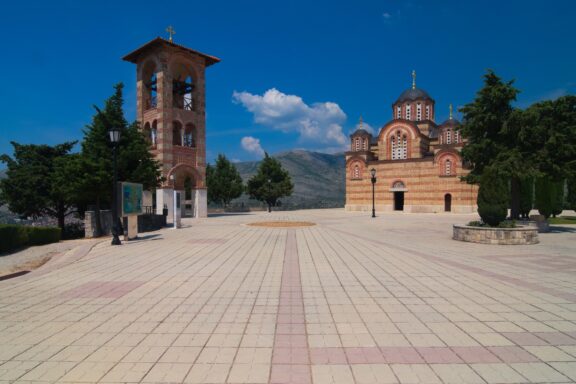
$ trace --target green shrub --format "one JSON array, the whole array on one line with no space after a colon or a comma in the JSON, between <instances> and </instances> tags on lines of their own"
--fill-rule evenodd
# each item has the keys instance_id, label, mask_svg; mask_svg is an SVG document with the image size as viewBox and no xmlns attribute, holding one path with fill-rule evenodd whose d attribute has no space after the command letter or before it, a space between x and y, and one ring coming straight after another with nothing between
<instances>
[{"instance_id":1,"label":"green shrub","mask_svg":"<svg viewBox=\"0 0 576 384\"><path fill-rule=\"evenodd\" d=\"M25 227L18 225L2 224L4 225L0 225L0 252L7 252L16 248L23 246L27 243L28 239L28 232L24 229Z\"/></svg>"},{"instance_id":2,"label":"green shrub","mask_svg":"<svg viewBox=\"0 0 576 384\"><path fill-rule=\"evenodd\" d=\"M487 169L481 177L477 200L478 208L478 212L483 222L493 227L497 226L506 218L507 214L509 195L508 184L504 179L493 171Z\"/></svg>"},{"instance_id":3,"label":"green shrub","mask_svg":"<svg viewBox=\"0 0 576 384\"><path fill-rule=\"evenodd\" d=\"M27 245L39 245L57 242L60 240L61 233L60 228L54 227L33 227L18 225L0 225L0 252L8 252Z\"/></svg>"},{"instance_id":4,"label":"green shrub","mask_svg":"<svg viewBox=\"0 0 576 384\"><path fill-rule=\"evenodd\" d=\"M60 241L61 235L61 229L56 227L25 227L28 233L28 240L27 245L41 245Z\"/></svg>"},{"instance_id":5,"label":"green shrub","mask_svg":"<svg viewBox=\"0 0 576 384\"><path fill-rule=\"evenodd\" d=\"M547 220L553 213L553 201L555 193L554 191L555 187L553 181L546 177L541 177L536 179L535 188L535 203L536 207L541 215L543 215Z\"/></svg>"},{"instance_id":6,"label":"green shrub","mask_svg":"<svg viewBox=\"0 0 576 384\"><path fill-rule=\"evenodd\" d=\"M62 239L65 240L83 238L85 237L85 233L84 224L81 222L74 222L76 223L71 223L65 224L64 229L62 232Z\"/></svg>"},{"instance_id":7,"label":"green shrub","mask_svg":"<svg viewBox=\"0 0 576 384\"><path fill-rule=\"evenodd\" d=\"M519 208L521 216L525 218L528 218L530 211L533 207L534 191L534 178L523 178L520 183L520 206Z\"/></svg>"},{"instance_id":8,"label":"green shrub","mask_svg":"<svg viewBox=\"0 0 576 384\"><path fill-rule=\"evenodd\" d=\"M553 218L561 214L563 210L564 206L564 180L557 182L553 182L552 195L552 212Z\"/></svg>"}]
</instances>

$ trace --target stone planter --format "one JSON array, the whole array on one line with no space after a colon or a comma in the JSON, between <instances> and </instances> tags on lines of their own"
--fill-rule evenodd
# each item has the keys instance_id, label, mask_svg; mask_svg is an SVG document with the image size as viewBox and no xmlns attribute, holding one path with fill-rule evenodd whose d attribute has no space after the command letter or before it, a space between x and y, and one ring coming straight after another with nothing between
<instances>
[{"instance_id":1,"label":"stone planter","mask_svg":"<svg viewBox=\"0 0 576 384\"><path fill-rule=\"evenodd\" d=\"M453 225L453 239L455 240L486 244L513 245L522 245L535 244L539 243L538 236L538 229L534 227L502 228L477 227L462 225Z\"/></svg>"}]
</instances>

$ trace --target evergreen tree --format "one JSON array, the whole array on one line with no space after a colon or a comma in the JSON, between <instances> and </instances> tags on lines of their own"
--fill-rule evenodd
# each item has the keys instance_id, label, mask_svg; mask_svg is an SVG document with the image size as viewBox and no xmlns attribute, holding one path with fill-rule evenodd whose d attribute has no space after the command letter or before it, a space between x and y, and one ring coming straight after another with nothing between
<instances>
[{"instance_id":1,"label":"evergreen tree","mask_svg":"<svg viewBox=\"0 0 576 384\"><path fill-rule=\"evenodd\" d=\"M68 142L54 146L42 145L23 145L15 142L11 142L14 148L14 159L5 154L0 157L0 161L7 164L6 178L0 181L0 200L5 201L11 211L24 216L36 218L43 216L49 216L57 219L59 227L63 229L66 216L73 213L74 199L62 191L62 181L55 175L63 173L65 164L73 157L69 153L76 142ZM72 173L67 173L63 183L73 183L80 175Z\"/></svg>"},{"instance_id":2,"label":"evergreen tree","mask_svg":"<svg viewBox=\"0 0 576 384\"><path fill-rule=\"evenodd\" d=\"M494 170L490 168L485 168L480 180L477 202L478 206L478 212L483 222L493 227L497 226L506 219L509 196L508 186L506 180Z\"/></svg>"},{"instance_id":3,"label":"evergreen tree","mask_svg":"<svg viewBox=\"0 0 576 384\"><path fill-rule=\"evenodd\" d=\"M520 213L524 218L528 218L530 212L533 206L534 194L534 178L528 177L521 179L520 188L521 191L520 196Z\"/></svg>"},{"instance_id":4,"label":"evergreen tree","mask_svg":"<svg viewBox=\"0 0 576 384\"><path fill-rule=\"evenodd\" d=\"M566 202L568 208L576 211L576 177L573 177L568 180L567 185L568 192Z\"/></svg>"},{"instance_id":5,"label":"evergreen tree","mask_svg":"<svg viewBox=\"0 0 576 384\"><path fill-rule=\"evenodd\" d=\"M97 234L102 233L99 213L102 206L111 203L113 174L112 151L108 131L112 127L120 128L121 136L118 149L118 180L131 182L142 183L145 189L153 189L159 185L161 180L160 164L154 159L149 151L149 144L139 130L137 123L128 125L123 112L123 85L120 83L114 86L115 90L114 94L106 101L103 109L96 108L96 113L93 117L92 122L84 131L84 138L82 142L81 163L83 178L76 186L76 194L83 199L95 205L96 230Z\"/></svg>"},{"instance_id":6,"label":"evergreen tree","mask_svg":"<svg viewBox=\"0 0 576 384\"><path fill-rule=\"evenodd\" d=\"M277 201L282 197L292 195L293 187L289 173L283 169L279 161L271 157L265 152L265 156L259 165L257 173L247 182L247 191L251 198L264 202L268 205L268 211L271 212L271 208L276 205Z\"/></svg>"},{"instance_id":7,"label":"evergreen tree","mask_svg":"<svg viewBox=\"0 0 576 384\"><path fill-rule=\"evenodd\" d=\"M552 216L555 217L561 214L564 208L564 180L560 181L556 181L552 183L552 194L551 198L552 212Z\"/></svg>"},{"instance_id":8,"label":"evergreen tree","mask_svg":"<svg viewBox=\"0 0 576 384\"><path fill-rule=\"evenodd\" d=\"M513 81L504 82L490 69L484 77L484 87L478 91L474 101L466 105L460 110L464 115L461 132L469 140L462 150L462 156L472 167L471 171L464 179L470 183L478 183L486 168L491 167L498 169L498 172L510 180L512 217L518 219L520 200L520 180L531 171L526 155L518 146L518 138L522 125L513 123L520 120L520 116L514 116L515 112L512 103L516 98L519 91L513 87Z\"/></svg>"},{"instance_id":9,"label":"evergreen tree","mask_svg":"<svg viewBox=\"0 0 576 384\"><path fill-rule=\"evenodd\" d=\"M240 197L244 189L242 179L235 166L223 155L219 154L214 167L207 165L206 179L208 191L208 200L217 204L221 204L226 208L233 199Z\"/></svg>"},{"instance_id":10,"label":"evergreen tree","mask_svg":"<svg viewBox=\"0 0 576 384\"><path fill-rule=\"evenodd\" d=\"M535 203L536 207L541 215L542 215L547 219L552 215L553 211L553 206L554 184L550 178L546 176L536 178L535 187Z\"/></svg>"}]
</instances>

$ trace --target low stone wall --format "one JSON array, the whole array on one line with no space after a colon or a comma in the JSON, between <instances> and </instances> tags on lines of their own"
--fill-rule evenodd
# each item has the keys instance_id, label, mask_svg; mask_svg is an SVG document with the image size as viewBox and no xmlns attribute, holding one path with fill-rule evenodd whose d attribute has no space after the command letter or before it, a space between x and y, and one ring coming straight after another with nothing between
<instances>
[{"instance_id":1,"label":"low stone wall","mask_svg":"<svg viewBox=\"0 0 576 384\"><path fill-rule=\"evenodd\" d=\"M140 233L158 230L166 226L166 216L164 215L150 214L138 215L138 232ZM84 223L85 225L85 238L91 238L95 237L95 233L96 219L94 211L86 211ZM103 232L102 236L111 235L112 219L110 210L101 210L100 213L101 223ZM125 228L127 228L127 223L125 219L122 222Z\"/></svg>"},{"instance_id":2,"label":"low stone wall","mask_svg":"<svg viewBox=\"0 0 576 384\"><path fill-rule=\"evenodd\" d=\"M453 225L453 239L455 240L478 243L487 244L512 245L520 245L535 244L539 243L538 236L538 229L533 227L505 228L498 228L476 227L461 225Z\"/></svg>"}]
</instances>

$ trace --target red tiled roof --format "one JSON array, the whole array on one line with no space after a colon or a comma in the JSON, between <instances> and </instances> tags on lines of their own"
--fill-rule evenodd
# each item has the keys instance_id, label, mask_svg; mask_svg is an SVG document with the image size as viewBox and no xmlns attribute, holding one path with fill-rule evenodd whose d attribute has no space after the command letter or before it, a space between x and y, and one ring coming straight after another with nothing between
<instances>
[{"instance_id":1,"label":"red tiled roof","mask_svg":"<svg viewBox=\"0 0 576 384\"><path fill-rule=\"evenodd\" d=\"M165 45L181 49L189 53L201 56L206 59L206 67L220 62L220 59L214 56L208 55L200 52L172 42L160 37L157 37L128 54L123 57L122 59L129 62L136 63L141 54L151 48L160 45Z\"/></svg>"}]
</instances>

